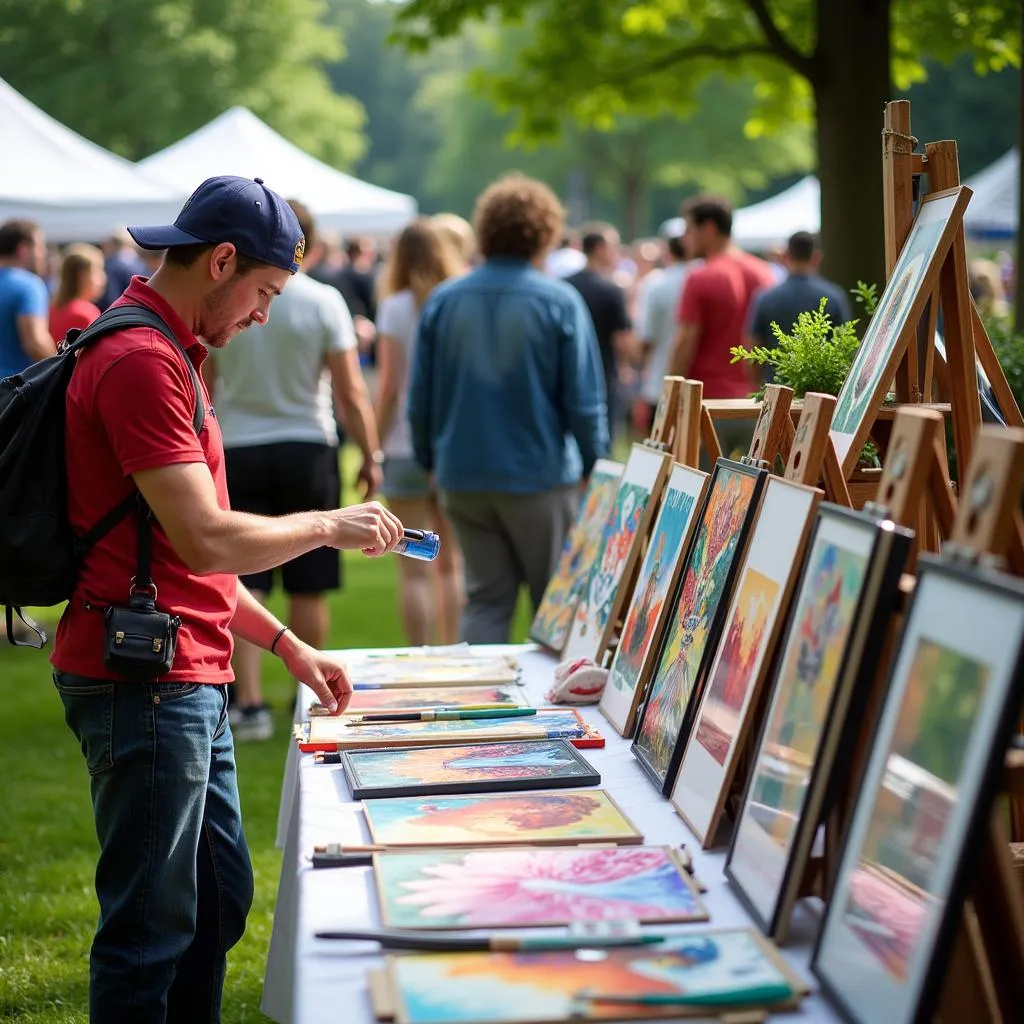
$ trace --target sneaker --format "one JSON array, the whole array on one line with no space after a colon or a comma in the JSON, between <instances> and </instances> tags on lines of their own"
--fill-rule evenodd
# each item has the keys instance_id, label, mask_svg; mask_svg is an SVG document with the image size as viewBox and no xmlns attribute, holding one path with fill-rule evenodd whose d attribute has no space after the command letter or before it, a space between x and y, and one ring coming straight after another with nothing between
<instances>
[{"instance_id":1,"label":"sneaker","mask_svg":"<svg viewBox=\"0 0 1024 1024\"><path fill-rule=\"evenodd\" d=\"M236 713L229 712L229 719L235 740L239 742L262 741L271 738L274 732L274 725L272 716L269 706L265 704L257 706L231 709Z\"/></svg>"}]
</instances>

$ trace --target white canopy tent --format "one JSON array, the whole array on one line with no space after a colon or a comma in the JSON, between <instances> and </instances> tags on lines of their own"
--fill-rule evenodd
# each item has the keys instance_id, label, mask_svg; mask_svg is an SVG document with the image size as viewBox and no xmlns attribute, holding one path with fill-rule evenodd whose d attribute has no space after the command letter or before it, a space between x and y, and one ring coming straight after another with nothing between
<instances>
[{"instance_id":1,"label":"white canopy tent","mask_svg":"<svg viewBox=\"0 0 1024 1024\"><path fill-rule=\"evenodd\" d=\"M794 232L801 230L817 233L820 229L820 187L817 177L808 175L786 190L758 203L734 211L732 237L743 248L756 251L785 246L788 239Z\"/></svg>"},{"instance_id":2,"label":"white canopy tent","mask_svg":"<svg viewBox=\"0 0 1024 1024\"><path fill-rule=\"evenodd\" d=\"M1019 223L1019 199L1020 155L1018 149L1011 149L988 167L969 178L965 183L975 191L965 213L965 228L969 236L981 239L1009 239L1017 234Z\"/></svg>"},{"instance_id":3,"label":"white canopy tent","mask_svg":"<svg viewBox=\"0 0 1024 1024\"><path fill-rule=\"evenodd\" d=\"M375 186L343 173L318 160L283 138L246 108L235 106L178 142L141 161L137 166L152 178L173 189L182 201L207 177L224 174L262 178L269 187L288 198L294 198L308 206L322 229L383 235L399 229L415 216L417 207L412 197Z\"/></svg>"},{"instance_id":4,"label":"white canopy tent","mask_svg":"<svg viewBox=\"0 0 1024 1024\"><path fill-rule=\"evenodd\" d=\"M107 151L60 124L0 79L0 138L4 157L0 161L0 222L17 217L39 222L50 242L98 241L125 225L139 221L173 219L180 204L172 191L145 176L134 164Z\"/></svg>"}]
</instances>

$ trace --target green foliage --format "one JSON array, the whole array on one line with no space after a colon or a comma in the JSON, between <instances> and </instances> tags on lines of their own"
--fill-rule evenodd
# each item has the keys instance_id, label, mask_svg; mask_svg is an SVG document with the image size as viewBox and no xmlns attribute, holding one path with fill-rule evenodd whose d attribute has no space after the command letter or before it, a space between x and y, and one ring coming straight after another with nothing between
<instances>
[{"instance_id":1,"label":"green foliage","mask_svg":"<svg viewBox=\"0 0 1024 1024\"><path fill-rule=\"evenodd\" d=\"M325 5L319 0L0 0L0 75L44 110L86 137L129 158L138 159L180 139L232 105L246 105L293 142L336 166L347 168L362 155L364 145L362 108L354 99L334 94L322 69L324 62L340 59L344 52L340 33L321 24Z\"/></svg>"},{"instance_id":2,"label":"green foliage","mask_svg":"<svg viewBox=\"0 0 1024 1024\"><path fill-rule=\"evenodd\" d=\"M855 301L863 307L866 313L869 318L875 314L880 297L878 291L878 287L876 283L868 284L863 281L858 280L857 284L851 291Z\"/></svg>"},{"instance_id":3,"label":"green foliage","mask_svg":"<svg viewBox=\"0 0 1024 1024\"><path fill-rule=\"evenodd\" d=\"M986 318L985 325L994 350L1020 409L1024 410L1024 333L1015 332L1011 321L1006 318Z\"/></svg>"},{"instance_id":4,"label":"green foliage","mask_svg":"<svg viewBox=\"0 0 1024 1024\"><path fill-rule=\"evenodd\" d=\"M838 395L854 361L859 344L856 330L857 320L835 325L825 310L827 300L823 297L817 309L800 313L789 334L774 321L770 326L778 344L771 348L760 346L750 349L740 346L731 348L732 362L748 361L760 366L771 365L777 383L793 388L795 397L801 398L809 391Z\"/></svg>"}]
</instances>

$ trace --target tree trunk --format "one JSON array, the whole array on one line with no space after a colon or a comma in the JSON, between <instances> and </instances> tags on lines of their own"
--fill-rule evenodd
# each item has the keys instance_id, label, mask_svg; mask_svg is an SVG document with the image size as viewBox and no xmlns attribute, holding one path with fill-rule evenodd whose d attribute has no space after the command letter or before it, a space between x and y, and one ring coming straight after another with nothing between
<instances>
[{"instance_id":1,"label":"tree trunk","mask_svg":"<svg viewBox=\"0 0 1024 1024\"><path fill-rule=\"evenodd\" d=\"M625 171L622 182L622 199L624 207L624 226L625 230L623 236L626 241L633 242L638 236L641 216L645 198L644 173L631 168Z\"/></svg>"},{"instance_id":2,"label":"tree trunk","mask_svg":"<svg viewBox=\"0 0 1024 1024\"><path fill-rule=\"evenodd\" d=\"M825 273L845 288L852 288L859 280L884 285L883 191L881 161L881 135L885 104L891 97L890 68L890 0L817 0L818 42L814 88L817 126L818 174L821 185L821 231Z\"/></svg>"}]
</instances>

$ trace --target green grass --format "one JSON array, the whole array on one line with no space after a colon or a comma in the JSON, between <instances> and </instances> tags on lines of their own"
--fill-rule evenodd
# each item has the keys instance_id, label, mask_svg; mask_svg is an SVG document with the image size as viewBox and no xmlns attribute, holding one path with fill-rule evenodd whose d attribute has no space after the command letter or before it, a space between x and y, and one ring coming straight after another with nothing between
<instances>
[{"instance_id":1,"label":"green grass","mask_svg":"<svg viewBox=\"0 0 1024 1024\"><path fill-rule=\"evenodd\" d=\"M0 864L0 1019L36 1024L84 1024L87 1020L88 952L98 912L92 884L97 848L92 822L87 773L78 746L63 721L63 708L51 682L45 653L11 648L0 639ZM281 856L274 844L283 768L292 714L294 686L276 659L265 658L265 696L273 706L277 733L271 741L236 747L243 818L255 870L256 893L245 936L230 955L222 1018L228 1024L266 1020L259 1011ZM403 643L396 607L396 564L393 558L373 560L346 553L344 591L332 597L331 647L389 646ZM525 638L529 612L525 601L520 604L513 637ZM353 477L351 453L346 453L346 480ZM279 595L270 604L277 615L284 614Z\"/></svg>"}]
</instances>

